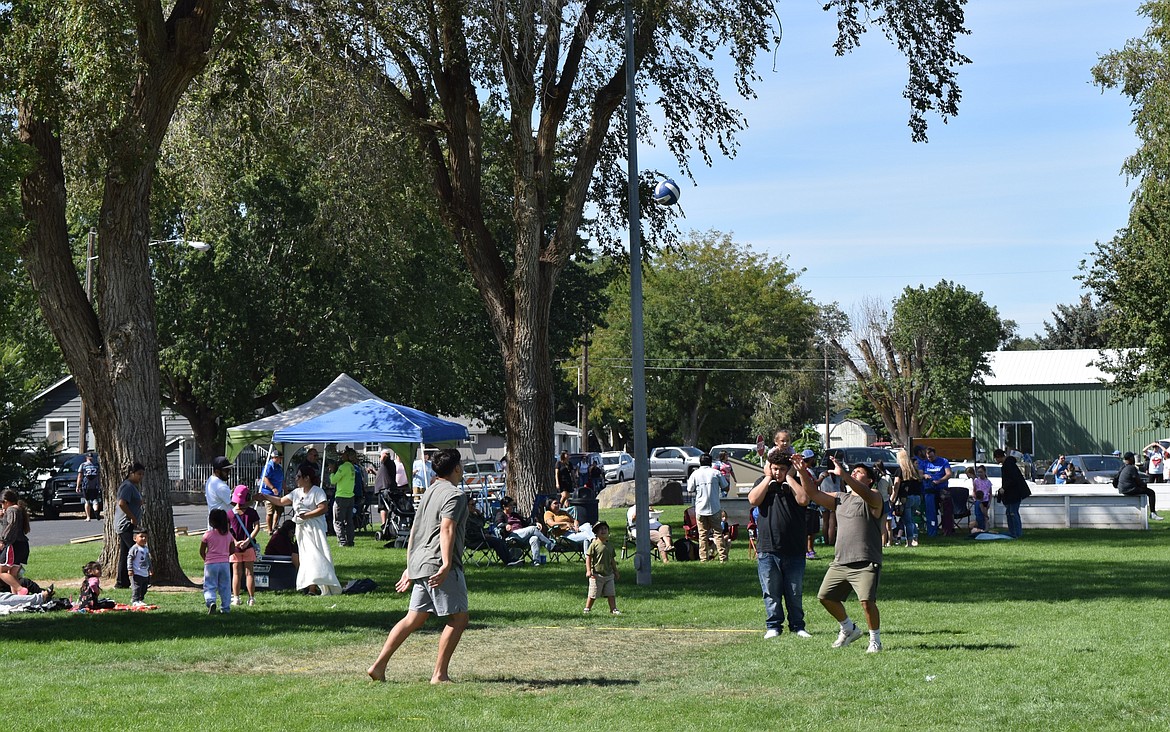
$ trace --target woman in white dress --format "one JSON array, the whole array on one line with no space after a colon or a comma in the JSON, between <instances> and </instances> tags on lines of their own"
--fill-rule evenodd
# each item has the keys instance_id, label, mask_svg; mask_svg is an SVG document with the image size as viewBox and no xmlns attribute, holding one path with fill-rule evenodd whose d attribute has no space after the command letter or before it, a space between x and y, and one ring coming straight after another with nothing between
<instances>
[{"instance_id":1,"label":"woman in white dress","mask_svg":"<svg viewBox=\"0 0 1170 732\"><path fill-rule=\"evenodd\" d=\"M322 488L315 485L316 467L304 461L298 468L295 480L296 488L282 496L257 494L256 498L275 506L292 506L300 561L297 576L297 590L316 591L323 595L341 594L341 587L336 576L326 538L326 515L328 508L327 498Z\"/></svg>"}]
</instances>

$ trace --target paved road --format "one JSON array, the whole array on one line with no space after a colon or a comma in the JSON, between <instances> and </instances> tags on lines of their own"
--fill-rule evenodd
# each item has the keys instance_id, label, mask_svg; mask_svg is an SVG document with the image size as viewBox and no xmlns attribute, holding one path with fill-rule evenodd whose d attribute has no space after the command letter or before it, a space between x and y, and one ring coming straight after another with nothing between
<instances>
[{"instance_id":1,"label":"paved road","mask_svg":"<svg viewBox=\"0 0 1170 732\"><path fill-rule=\"evenodd\" d=\"M60 518L47 520L37 516L32 523L29 539L30 547L68 544L72 539L100 534L104 531L104 520L100 522L94 521L86 522L84 513L65 513ZM206 505L182 505L173 507L175 526L187 526L192 530L206 526Z\"/></svg>"},{"instance_id":2,"label":"paved road","mask_svg":"<svg viewBox=\"0 0 1170 732\"><path fill-rule=\"evenodd\" d=\"M33 521L29 537L31 547L69 544L72 539L76 538L101 534L104 529L104 522L85 521L84 513L65 513L60 518L48 520L37 516ZM205 505L179 505L173 507L174 521L175 526L187 526L191 531L206 527L207 509ZM375 525L379 521L376 512L371 511Z\"/></svg>"}]
</instances>

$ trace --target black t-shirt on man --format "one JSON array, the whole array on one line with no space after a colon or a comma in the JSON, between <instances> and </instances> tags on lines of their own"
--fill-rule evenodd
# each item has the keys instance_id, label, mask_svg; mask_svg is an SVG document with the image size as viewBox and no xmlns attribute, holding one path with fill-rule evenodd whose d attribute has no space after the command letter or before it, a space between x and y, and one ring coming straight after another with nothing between
<instances>
[{"instance_id":1,"label":"black t-shirt on man","mask_svg":"<svg viewBox=\"0 0 1170 732\"><path fill-rule=\"evenodd\" d=\"M773 480L769 485L759 510L757 547L759 551L792 557L804 555L806 550L806 507L799 505L790 486Z\"/></svg>"}]
</instances>

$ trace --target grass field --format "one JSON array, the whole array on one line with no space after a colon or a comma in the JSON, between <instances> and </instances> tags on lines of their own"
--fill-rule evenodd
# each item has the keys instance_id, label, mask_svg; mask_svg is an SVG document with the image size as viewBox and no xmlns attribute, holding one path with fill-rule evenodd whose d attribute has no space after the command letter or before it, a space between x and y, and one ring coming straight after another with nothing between
<instances>
[{"instance_id":1,"label":"grass field","mask_svg":"<svg viewBox=\"0 0 1170 732\"><path fill-rule=\"evenodd\" d=\"M209 618L197 593L153 590L147 598L161 609L148 613L14 615L0 619L0 688L8 689L5 716L15 731L88 726L117 729L689 730L788 729L1168 729L1170 696L1167 692L1170 531L1159 525L1150 531L1029 531L1020 542L976 542L958 538L887 550L880 595L885 652L867 656L864 639L845 649L829 648L838 628L814 597L829 559L809 562L804 603L811 641L789 635L764 642L758 580L744 540L735 543L730 564L655 563L652 586L635 585L631 560L623 563L617 591L621 617L602 612L582 617L585 582L581 563L507 569L468 567L473 620L451 665L456 684L435 689L427 683L437 647L437 622L410 638L391 662L387 684L372 684L363 673L408 602L391 588L403 567L405 554L362 536L356 549L333 549L341 581L368 576L380 583L379 591L363 596L322 597L262 593L257 607ZM80 565L98 554L93 544L35 549L30 575L71 578L64 590L76 593ZM191 575L201 574L196 538L182 538L179 549ZM667 510L665 522L681 525L681 508ZM620 527L622 511L602 512ZM861 620L857 603L849 601L850 616Z\"/></svg>"}]
</instances>

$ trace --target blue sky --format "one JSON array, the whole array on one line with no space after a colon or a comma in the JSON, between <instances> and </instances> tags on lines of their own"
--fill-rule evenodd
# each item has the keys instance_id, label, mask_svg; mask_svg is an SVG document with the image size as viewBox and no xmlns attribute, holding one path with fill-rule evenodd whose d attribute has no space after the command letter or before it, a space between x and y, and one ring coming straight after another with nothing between
<instances>
[{"instance_id":1,"label":"blue sky","mask_svg":"<svg viewBox=\"0 0 1170 732\"><path fill-rule=\"evenodd\" d=\"M1102 92L1090 83L1090 70L1099 55L1117 48L1146 29L1133 0L971 0L966 11L971 35L960 40L960 50L973 60L958 75L963 95L959 115L945 124L930 116L929 143L911 143L903 91L906 62L878 32L866 33L861 48L846 57L834 57L835 15L821 11L818 0L784 0L777 5L785 33L773 69L772 55L760 59L759 99L741 102L749 124L735 159L717 159L713 167L694 165L695 183L679 177L683 229L716 229L805 271L799 282L820 302L838 302L847 314L866 297L889 304L907 284L932 286L944 276L978 292L1006 318L1016 319L1024 336L1037 332L1057 304L1075 302L1083 291L1074 276L1097 240L1107 240L1126 222L1130 191L1119 168L1136 146L1127 102L1115 91ZM640 167L671 171L673 163L664 149L643 145L639 151Z\"/></svg>"}]
</instances>

